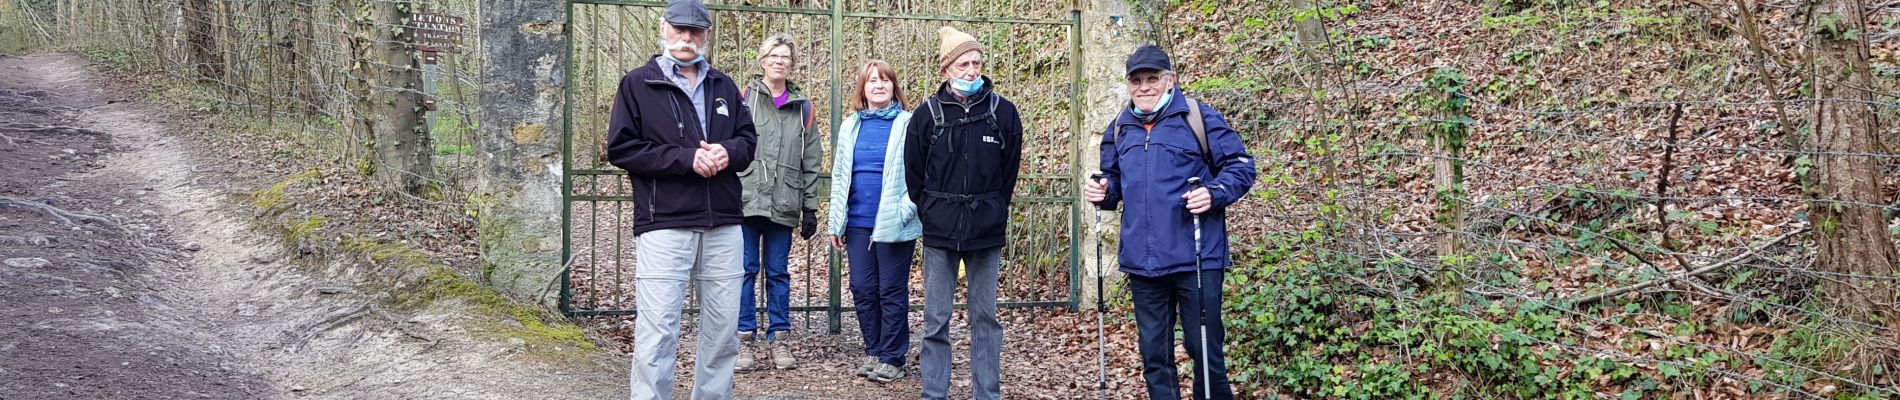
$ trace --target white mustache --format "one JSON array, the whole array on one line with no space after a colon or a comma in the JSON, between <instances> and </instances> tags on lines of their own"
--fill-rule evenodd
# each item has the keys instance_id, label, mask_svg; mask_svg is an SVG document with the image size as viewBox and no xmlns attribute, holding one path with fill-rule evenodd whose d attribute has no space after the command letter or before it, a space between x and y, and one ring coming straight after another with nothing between
<instances>
[{"instance_id":1,"label":"white mustache","mask_svg":"<svg viewBox=\"0 0 1900 400\"><path fill-rule=\"evenodd\" d=\"M680 50L690 50L694 52L694 54L701 55L707 54L704 46L696 46L684 41L670 43L663 41L660 43L665 53L669 53Z\"/></svg>"}]
</instances>

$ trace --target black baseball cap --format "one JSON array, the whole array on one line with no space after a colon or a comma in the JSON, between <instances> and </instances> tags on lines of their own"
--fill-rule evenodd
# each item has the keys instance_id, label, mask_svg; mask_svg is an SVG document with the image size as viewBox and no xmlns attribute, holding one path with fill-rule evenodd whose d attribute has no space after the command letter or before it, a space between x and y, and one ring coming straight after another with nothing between
<instances>
[{"instance_id":1,"label":"black baseball cap","mask_svg":"<svg viewBox=\"0 0 1900 400\"><path fill-rule=\"evenodd\" d=\"M1151 44L1139 47L1129 57L1126 62L1126 74L1131 75L1140 70L1149 69L1160 71L1168 71L1173 69L1169 56L1160 48Z\"/></svg>"}]
</instances>

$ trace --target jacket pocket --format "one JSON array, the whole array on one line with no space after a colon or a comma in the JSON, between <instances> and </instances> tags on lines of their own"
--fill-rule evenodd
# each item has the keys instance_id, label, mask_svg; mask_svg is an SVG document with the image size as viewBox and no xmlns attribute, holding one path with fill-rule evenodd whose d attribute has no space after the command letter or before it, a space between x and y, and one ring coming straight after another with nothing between
<instances>
[{"instance_id":1,"label":"jacket pocket","mask_svg":"<svg viewBox=\"0 0 1900 400\"><path fill-rule=\"evenodd\" d=\"M1008 224L1011 214L1010 207L1001 196L995 200L982 202L972 210L965 208L970 211L964 219L967 229L963 238L968 239L1000 237L1006 234Z\"/></svg>"},{"instance_id":2,"label":"jacket pocket","mask_svg":"<svg viewBox=\"0 0 1900 400\"><path fill-rule=\"evenodd\" d=\"M960 220L965 218L963 205L932 196L927 195L922 197L921 211L920 215L930 217L921 221L924 235L955 240L960 238L955 230Z\"/></svg>"},{"instance_id":3,"label":"jacket pocket","mask_svg":"<svg viewBox=\"0 0 1900 400\"><path fill-rule=\"evenodd\" d=\"M670 216L676 216L685 212L687 208L685 205L690 202L680 200L677 193L680 193L681 185L667 179L652 178L649 183L650 190L643 199L637 199L639 203L647 208L656 221L668 219L661 217Z\"/></svg>"},{"instance_id":4,"label":"jacket pocket","mask_svg":"<svg viewBox=\"0 0 1900 400\"><path fill-rule=\"evenodd\" d=\"M796 173L786 173L782 172L779 176L778 182L770 185L774 191L771 200L771 208L775 213L797 216L803 203L803 190L799 187L803 186L802 177Z\"/></svg>"},{"instance_id":5,"label":"jacket pocket","mask_svg":"<svg viewBox=\"0 0 1900 400\"><path fill-rule=\"evenodd\" d=\"M737 177L728 175L715 175L715 177L697 185L692 185L689 190L677 192L691 203L707 202L706 206L714 217L737 217L743 215L743 208L742 197L745 190Z\"/></svg>"}]
</instances>

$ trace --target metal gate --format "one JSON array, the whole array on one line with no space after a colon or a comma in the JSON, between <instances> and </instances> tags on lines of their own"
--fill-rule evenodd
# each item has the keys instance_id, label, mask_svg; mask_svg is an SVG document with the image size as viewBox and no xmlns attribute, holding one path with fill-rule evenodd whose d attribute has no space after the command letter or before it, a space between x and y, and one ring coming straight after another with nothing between
<instances>
[{"instance_id":1,"label":"metal gate","mask_svg":"<svg viewBox=\"0 0 1900 400\"><path fill-rule=\"evenodd\" d=\"M709 60L744 85L758 70L755 47L768 35L788 31L797 37L798 68L790 79L811 98L820 118L812 128L826 137L825 165L829 167L835 141L830 131L842 118L841 98L856 87L851 68L873 58L886 60L899 70L908 108L937 89L937 27L953 26L977 36L986 46L986 71L996 83L997 91L1017 104L1024 118L1025 152L1001 274L999 307L1075 307L1080 288L1078 176L1085 129L1081 128L1080 12L1076 5L1012 1L770 0L748 4L729 1L708 2L716 17ZM608 0L570 0L565 31L569 38L563 155L563 259L568 263L562 274L561 310L569 316L626 316L635 314L631 192L626 172L603 161L607 118L619 77L658 54L659 20L664 1ZM822 234L810 240L795 239L791 255L792 309L804 318L794 318L795 329L810 329L812 313L823 312L829 333L839 333L849 293L841 288L847 270ZM913 266L913 310L921 306L921 275ZM828 173L817 183L820 200L828 197ZM763 303L764 282L757 282L758 298Z\"/></svg>"}]
</instances>

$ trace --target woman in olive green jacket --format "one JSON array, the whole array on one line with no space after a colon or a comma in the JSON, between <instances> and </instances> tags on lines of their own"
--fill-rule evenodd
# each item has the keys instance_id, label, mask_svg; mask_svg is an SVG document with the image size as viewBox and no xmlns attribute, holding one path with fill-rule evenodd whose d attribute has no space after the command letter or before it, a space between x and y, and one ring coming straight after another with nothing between
<instances>
[{"instance_id":1,"label":"woman in olive green jacket","mask_svg":"<svg viewBox=\"0 0 1900 400\"><path fill-rule=\"evenodd\" d=\"M793 369L796 364L791 352L778 341L777 333L791 329L789 316L790 280L788 260L794 226L799 226L803 238L810 239L816 232L816 189L823 149L818 133L811 129L812 107L810 102L788 78L797 62L794 40L787 33L768 37L758 50L762 75L754 77L743 92L745 105L752 115L758 134L756 158L749 168L739 173L743 188L745 282L741 288L741 306L738 327L742 347L737 365L740 370L754 369L755 361L750 348L759 325L755 292L760 272L765 272L766 312L769 324L764 327L764 338L770 342L773 366L779 369Z\"/></svg>"}]
</instances>

